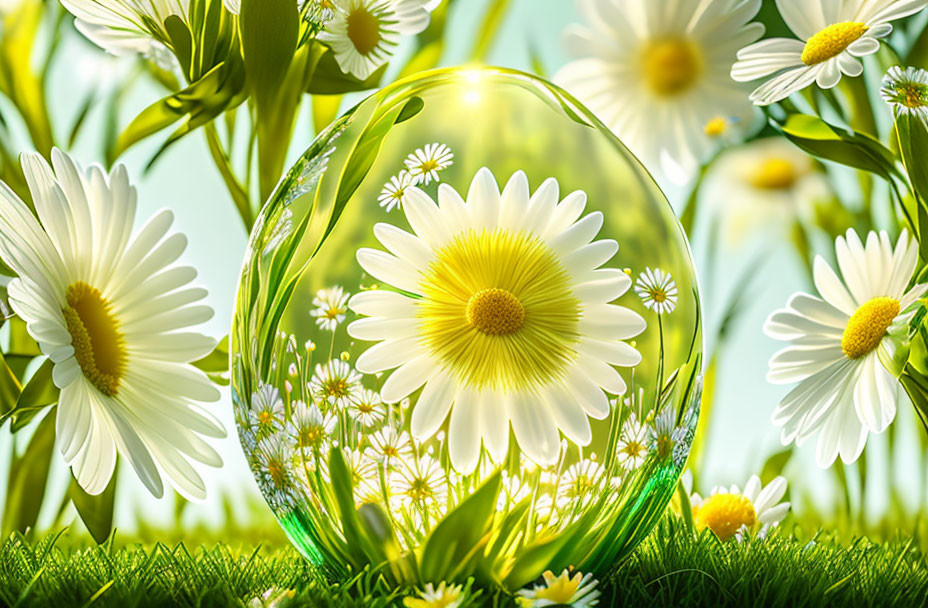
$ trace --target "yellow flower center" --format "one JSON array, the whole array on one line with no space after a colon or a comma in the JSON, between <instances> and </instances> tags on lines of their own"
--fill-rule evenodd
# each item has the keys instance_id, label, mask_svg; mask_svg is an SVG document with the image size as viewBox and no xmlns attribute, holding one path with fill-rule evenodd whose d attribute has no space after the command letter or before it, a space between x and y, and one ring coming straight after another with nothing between
<instances>
[{"instance_id":1,"label":"yellow flower center","mask_svg":"<svg viewBox=\"0 0 928 608\"><path fill-rule=\"evenodd\" d=\"M362 402L357 405L358 411L363 414L367 414L374 411L374 406L369 403Z\"/></svg>"},{"instance_id":2,"label":"yellow flower center","mask_svg":"<svg viewBox=\"0 0 928 608\"><path fill-rule=\"evenodd\" d=\"M424 174L433 171L437 170L439 167L439 163L434 159L429 159L422 162L419 166L420 172Z\"/></svg>"},{"instance_id":3,"label":"yellow flower center","mask_svg":"<svg viewBox=\"0 0 928 608\"><path fill-rule=\"evenodd\" d=\"M629 457L634 458L640 455L645 452L645 446L641 443L637 441L632 441L627 443L626 443L622 450L625 454L626 453Z\"/></svg>"},{"instance_id":4,"label":"yellow flower center","mask_svg":"<svg viewBox=\"0 0 928 608\"><path fill-rule=\"evenodd\" d=\"M407 493L409 497L415 501L422 501L433 495L433 491L427 480L418 478L411 482Z\"/></svg>"},{"instance_id":5,"label":"yellow flower center","mask_svg":"<svg viewBox=\"0 0 928 608\"><path fill-rule=\"evenodd\" d=\"M648 292L652 300L657 303L663 303L667 298L666 292L660 288L653 288Z\"/></svg>"},{"instance_id":6,"label":"yellow flower center","mask_svg":"<svg viewBox=\"0 0 928 608\"><path fill-rule=\"evenodd\" d=\"M125 371L128 357L124 337L119 327L119 323L112 313L112 305L98 290L82 282L76 282L69 286L66 293L67 306L63 310L67 329L71 336L75 358L86 378L102 393L111 397L117 395L120 383Z\"/></svg>"},{"instance_id":7,"label":"yellow flower center","mask_svg":"<svg viewBox=\"0 0 928 608\"><path fill-rule=\"evenodd\" d=\"M846 356L851 359L858 359L870 353L878 347L888 328L900 311L900 301L890 297L878 297L870 300L858 308L848 321L842 336L841 347Z\"/></svg>"},{"instance_id":8,"label":"yellow flower center","mask_svg":"<svg viewBox=\"0 0 928 608\"><path fill-rule=\"evenodd\" d=\"M272 413L266 410L262 411L258 414L258 419L260 424L264 425L269 424L272 420Z\"/></svg>"},{"instance_id":9,"label":"yellow flower center","mask_svg":"<svg viewBox=\"0 0 928 608\"><path fill-rule=\"evenodd\" d=\"M300 435L300 443L302 447L311 447L316 445L323 437L324 433L324 428L317 426L311 426L303 429Z\"/></svg>"},{"instance_id":10,"label":"yellow flower center","mask_svg":"<svg viewBox=\"0 0 928 608\"><path fill-rule=\"evenodd\" d=\"M335 307L331 307L326 311L325 316L329 319L336 319L342 312L340 308Z\"/></svg>"},{"instance_id":11,"label":"yellow flower center","mask_svg":"<svg viewBox=\"0 0 928 608\"><path fill-rule=\"evenodd\" d=\"M375 50L381 40L380 21L377 16L366 6L362 4L354 8L346 18L346 33L358 53L365 56Z\"/></svg>"},{"instance_id":12,"label":"yellow flower center","mask_svg":"<svg viewBox=\"0 0 928 608\"><path fill-rule=\"evenodd\" d=\"M665 458L670 455L674 446L674 442L672 436L665 432L658 435L656 442L656 450L658 458L661 459Z\"/></svg>"},{"instance_id":13,"label":"yellow flower center","mask_svg":"<svg viewBox=\"0 0 928 608\"><path fill-rule=\"evenodd\" d=\"M719 137L725 134L728 126L728 121L722 117L716 117L712 119L705 125L704 130L705 134L710 137Z\"/></svg>"},{"instance_id":14,"label":"yellow flower center","mask_svg":"<svg viewBox=\"0 0 928 608\"><path fill-rule=\"evenodd\" d=\"M653 41L646 47L643 56L643 71L646 82L655 93L663 97L671 97L686 91L696 82L703 70L703 60L698 48L691 41L681 38L666 38Z\"/></svg>"},{"instance_id":15,"label":"yellow flower center","mask_svg":"<svg viewBox=\"0 0 928 608\"><path fill-rule=\"evenodd\" d=\"M821 30L808 39L801 56L802 62L809 66L816 65L835 57L846 50L850 45L864 35L869 28L864 22L841 22L830 25Z\"/></svg>"},{"instance_id":16,"label":"yellow flower center","mask_svg":"<svg viewBox=\"0 0 928 608\"><path fill-rule=\"evenodd\" d=\"M694 509L694 522L699 530L710 528L721 540L726 540L732 537L743 526L752 527L757 521L754 507L750 500L739 494L719 493L711 496L701 505Z\"/></svg>"},{"instance_id":17,"label":"yellow flower center","mask_svg":"<svg viewBox=\"0 0 928 608\"><path fill-rule=\"evenodd\" d=\"M285 466L278 458L272 458L267 463L266 469L275 486L279 488L284 488L288 482Z\"/></svg>"},{"instance_id":18,"label":"yellow flower center","mask_svg":"<svg viewBox=\"0 0 928 608\"><path fill-rule=\"evenodd\" d=\"M335 397L344 397L348 395L347 386L347 380L340 378L335 378L327 381L324 385L325 392L328 396Z\"/></svg>"},{"instance_id":19,"label":"yellow flower center","mask_svg":"<svg viewBox=\"0 0 928 608\"><path fill-rule=\"evenodd\" d=\"M799 174L794 163L784 158L778 157L771 157L763 160L759 166L749 175L749 181L753 187L762 190L786 190L792 188L799 179Z\"/></svg>"},{"instance_id":20,"label":"yellow flower center","mask_svg":"<svg viewBox=\"0 0 928 608\"><path fill-rule=\"evenodd\" d=\"M491 387L497 390L529 390L559 378L576 357L575 348L581 306L573 293L568 274L555 253L539 238L533 234L503 230L481 231L467 230L438 251L421 284L423 297L418 306L419 334L425 345L442 363L449 372L474 387Z\"/></svg>"},{"instance_id":21,"label":"yellow flower center","mask_svg":"<svg viewBox=\"0 0 928 608\"><path fill-rule=\"evenodd\" d=\"M513 294L501 288L488 288L477 292L469 299L466 311L466 319L471 326L488 335L508 335L514 333L523 327L525 320L525 308Z\"/></svg>"},{"instance_id":22,"label":"yellow flower center","mask_svg":"<svg viewBox=\"0 0 928 608\"><path fill-rule=\"evenodd\" d=\"M537 591L536 598L540 600L548 600L554 605L570 603L577 591L582 580L582 576L579 573L572 578L565 575L554 578L552 573L546 571L547 586Z\"/></svg>"}]
</instances>

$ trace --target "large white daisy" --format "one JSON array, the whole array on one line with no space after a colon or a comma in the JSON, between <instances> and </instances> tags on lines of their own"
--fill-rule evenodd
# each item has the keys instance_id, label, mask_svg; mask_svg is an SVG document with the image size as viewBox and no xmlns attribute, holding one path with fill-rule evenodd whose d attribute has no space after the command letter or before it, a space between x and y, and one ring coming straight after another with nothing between
<instances>
[{"instance_id":1,"label":"large white daisy","mask_svg":"<svg viewBox=\"0 0 928 608\"><path fill-rule=\"evenodd\" d=\"M330 46L341 69L345 72L363 80L392 57L402 36L416 35L429 25L430 13L438 4L432 0L331 0L333 16L325 23L325 30L319 33L318 39Z\"/></svg>"},{"instance_id":2,"label":"large white daisy","mask_svg":"<svg viewBox=\"0 0 928 608\"><path fill-rule=\"evenodd\" d=\"M163 21L172 15L180 16L186 22L189 0L61 0L62 5L76 17L75 25L88 39L109 52L118 55L139 53L163 60L166 50L165 43L169 40Z\"/></svg>"},{"instance_id":3,"label":"large white daisy","mask_svg":"<svg viewBox=\"0 0 928 608\"><path fill-rule=\"evenodd\" d=\"M153 217L132 237L137 194L121 164L106 176L97 166L83 172L68 156L55 149L52 154L52 169L40 155L24 154L22 164L39 220L5 184L0 184L0 256L18 275L8 286L11 308L26 322L29 333L54 364L53 379L60 392L57 414L57 442L80 485L91 494L101 493L111 478L118 452L129 461L143 483L156 497L163 493L162 474L185 497L200 499L205 496L205 485L189 460L220 467L221 458L200 436L224 437L222 425L195 402L217 400L220 394L203 373L188 364L212 351L216 341L189 329L213 316L210 307L200 304L207 291L189 285L197 274L193 268L174 265L188 243L182 234L168 235L173 215L165 210Z\"/></svg>"},{"instance_id":4,"label":"large white daisy","mask_svg":"<svg viewBox=\"0 0 928 608\"><path fill-rule=\"evenodd\" d=\"M661 164L670 177L689 174L717 147L716 139L706 132L707 125L719 117L743 125L752 124L754 111L746 97L746 87L731 80L730 71L738 50L758 39L763 33L763 25L750 22L760 8L761 0L579 0L579 6L590 28L573 27L567 31L567 50L578 59L566 65L554 79L585 103L649 168L656 169Z\"/></svg>"},{"instance_id":5,"label":"large white daisy","mask_svg":"<svg viewBox=\"0 0 928 608\"><path fill-rule=\"evenodd\" d=\"M451 461L457 470L472 471L480 454L481 441L498 463L508 452L510 421L520 450L537 463L552 464L557 458L561 431L572 442L586 446L592 437L588 417L603 419L611 413L606 393L623 394L627 386L614 366L636 366L641 354L623 341L644 331L645 321L636 313L612 303L627 291L632 280L620 269L602 268L616 253L619 245L612 239L594 240L604 221L600 211L583 215L587 196L579 190L559 201L558 181L549 178L531 196L525 173L515 172L501 194L493 174L485 167L475 175L465 201L451 186L440 184L437 204L419 188L410 189L403 211L413 233L389 224L377 224L373 232L389 252L364 248L356 256L366 273L406 293L380 289L356 294L348 304L358 314L370 317L352 322L347 329L352 338L379 342L357 358L356 369L365 373L377 373L396 368L381 387L384 402L397 402L424 386L411 415L411 434L422 441L436 433L450 414L448 438Z\"/></svg>"},{"instance_id":6,"label":"large white daisy","mask_svg":"<svg viewBox=\"0 0 928 608\"><path fill-rule=\"evenodd\" d=\"M775 0L780 14L799 39L781 38L766 39L751 45L738 52L738 60L732 68L731 75L735 80L745 82L771 77L751 94L751 99L759 105L768 105L781 100L815 82L821 88L833 88L844 74L855 78L864 71L860 58L878 52L881 40L893 31L890 22L913 14L928 6L927 0Z\"/></svg>"},{"instance_id":7,"label":"large white daisy","mask_svg":"<svg viewBox=\"0 0 928 608\"><path fill-rule=\"evenodd\" d=\"M771 359L768 380L775 383L799 383L777 406L772 420L783 427L781 437L784 444L794 441L799 445L820 429L817 454L819 465L829 466L839 454L846 464L860 457L869 432L880 433L895 419L900 385L880 360L892 360L894 342L890 334L894 324L904 324L909 314L906 309L926 290L927 285L918 285L907 291L918 259L918 244L903 232L894 249L886 233L869 232L865 247L854 230L848 230L846 238L836 238L836 254L843 282L820 255L814 262L814 280L821 297L800 293L793 295L785 308L774 312L763 327L770 337L791 342L789 346L778 352Z\"/></svg>"}]
</instances>

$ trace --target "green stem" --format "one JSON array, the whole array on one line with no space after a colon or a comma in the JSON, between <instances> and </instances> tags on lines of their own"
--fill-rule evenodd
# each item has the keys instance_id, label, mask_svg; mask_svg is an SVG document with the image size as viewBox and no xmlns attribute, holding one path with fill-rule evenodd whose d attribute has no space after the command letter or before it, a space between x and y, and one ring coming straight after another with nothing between
<instances>
[{"instance_id":1,"label":"green stem","mask_svg":"<svg viewBox=\"0 0 928 608\"><path fill-rule=\"evenodd\" d=\"M692 515L692 506L682 480L678 480L676 490L680 502L681 514L686 530L691 534L695 535L696 531Z\"/></svg>"},{"instance_id":2,"label":"green stem","mask_svg":"<svg viewBox=\"0 0 928 608\"><path fill-rule=\"evenodd\" d=\"M209 121L204 127L207 142L212 158L224 181L246 230L250 230L254 220L248 195L244 188L237 179L231 166L230 160L223 148L214 123Z\"/></svg>"}]
</instances>

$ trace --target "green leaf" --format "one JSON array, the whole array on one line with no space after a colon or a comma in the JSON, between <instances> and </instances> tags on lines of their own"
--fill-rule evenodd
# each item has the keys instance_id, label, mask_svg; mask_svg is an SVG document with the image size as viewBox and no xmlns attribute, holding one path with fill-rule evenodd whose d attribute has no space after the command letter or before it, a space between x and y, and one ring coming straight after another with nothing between
<instances>
[{"instance_id":1,"label":"green leaf","mask_svg":"<svg viewBox=\"0 0 928 608\"><path fill-rule=\"evenodd\" d=\"M902 114L896 117L895 131L900 155L914 193L917 202L918 234L922 260L928 260L928 226L928 214L926 210L928 206L928 173L925 169L924 161L928 156L928 123L919 115L908 115Z\"/></svg>"},{"instance_id":2,"label":"green leaf","mask_svg":"<svg viewBox=\"0 0 928 608\"><path fill-rule=\"evenodd\" d=\"M211 353L202 359L192 362L193 366L205 372L214 383L228 386L229 382L228 374L229 368L229 339L226 335L217 345Z\"/></svg>"},{"instance_id":3,"label":"green leaf","mask_svg":"<svg viewBox=\"0 0 928 608\"><path fill-rule=\"evenodd\" d=\"M333 447L330 452L329 461L329 467L332 483L332 488L338 510L349 558L355 562L355 566L360 566L366 562L379 563L386 560L386 552L375 543L371 542L362 527L361 521L353 499L353 486L351 473L345 461L340 447Z\"/></svg>"},{"instance_id":4,"label":"green leaf","mask_svg":"<svg viewBox=\"0 0 928 608\"><path fill-rule=\"evenodd\" d=\"M471 56L471 61L485 61L490 51L497 32L503 21L506 11L510 5L510 0L498 0L492 2L484 17L482 24L478 29L479 34Z\"/></svg>"},{"instance_id":5,"label":"green leaf","mask_svg":"<svg viewBox=\"0 0 928 608\"><path fill-rule=\"evenodd\" d=\"M319 95L312 98L312 110L314 130L315 134L320 134L331 123L337 118L343 96L337 95Z\"/></svg>"},{"instance_id":6,"label":"green leaf","mask_svg":"<svg viewBox=\"0 0 928 608\"><path fill-rule=\"evenodd\" d=\"M418 96L414 96L409 99L395 120L394 124L399 124L414 117L416 115L424 109L424 102L422 98Z\"/></svg>"},{"instance_id":7,"label":"green leaf","mask_svg":"<svg viewBox=\"0 0 928 608\"><path fill-rule=\"evenodd\" d=\"M864 134L842 129L826 122L817 117L803 114L791 114L780 127L784 135L799 147L814 156L850 167L876 174L890 181L895 177L899 177L895 156L878 141Z\"/></svg>"},{"instance_id":8,"label":"green leaf","mask_svg":"<svg viewBox=\"0 0 928 608\"><path fill-rule=\"evenodd\" d=\"M113 527L113 518L118 469L118 462L109 483L102 493L98 495L91 495L84 491L73 477L68 489L68 494L79 516L96 542L101 545L110 537Z\"/></svg>"},{"instance_id":9,"label":"green leaf","mask_svg":"<svg viewBox=\"0 0 928 608\"><path fill-rule=\"evenodd\" d=\"M41 411L58 402L59 392L53 381L52 372L54 365L50 359L46 359L23 388L14 408L9 415L12 420L11 430L15 433L22 429Z\"/></svg>"},{"instance_id":10,"label":"green leaf","mask_svg":"<svg viewBox=\"0 0 928 608\"><path fill-rule=\"evenodd\" d=\"M420 564L420 575L422 580L430 581L453 580L464 580L475 570L475 565L471 563L480 550L489 541L489 534L501 487L501 473L497 470L478 489L463 500L437 525L424 542Z\"/></svg>"},{"instance_id":11,"label":"green leaf","mask_svg":"<svg viewBox=\"0 0 928 608\"><path fill-rule=\"evenodd\" d=\"M4 353L0 353L0 426L14 411L21 392L21 386L19 381L16 376L7 364L3 354Z\"/></svg>"},{"instance_id":12,"label":"green leaf","mask_svg":"<svg viewBox=\"0 0 928 608\"><path fill-rule=\"evenodd\" d=\"M241 4L240 21L243 53L248 84L260 105L266 98L273 98L285 77L297 47L299 32L299 14L297 3L292 0L243 0Z\"/></svg>"},{"instance_id":13,"label":"green leaf","mask_svg":"<svg viewBox=\"0 0 928 608\"><path fill-rule=\"evenodd\" d=\"M790 445L781 450L776 452L768 457L761 470L760 476L761 482L765 485L781 474L793 455L794 447Z\"/></svg>"},{"instance_id":14,"label":"green leaf","mask_svg":"<svg viewBox=\"0 0 928 608\"><path fill-rule=\"evenodd\" d=\"M8 535L12 530L23 532L28 528L34 527L44 500L47 482L55 441L56 410L52 409L39 424L30 440L26 449L22 456L14 458L10 471L3 520L4 535Z\"/></svg>"},{"instance_id":15,"label":"green leaf","mask_svg":"<svg viewBox=\"0 0 928 608\"><path fill-rule=\"evenodd\" d=\"M364 80L359 79L349 74L345 74L339 66L332 51L328 49L320 58L306 90L311 95L340 95L345 93L369 90L379 87L387 66L383 65Z\"/></svg>"}]
</instances>

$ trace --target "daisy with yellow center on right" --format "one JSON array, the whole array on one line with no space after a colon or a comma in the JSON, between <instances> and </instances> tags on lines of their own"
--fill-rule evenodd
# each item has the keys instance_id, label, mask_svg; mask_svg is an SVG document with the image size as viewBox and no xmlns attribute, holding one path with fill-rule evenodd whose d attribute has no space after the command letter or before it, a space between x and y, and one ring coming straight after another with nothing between
<instances>
[{"instance_id":1,"label":"daisy with yellow center on right","mask_svg":"<svg viewBox=\"0 0 928 608\"><path fill-rule=\"evenodd\" d=\"M880 47L880 41L892 32L891 22L911 15L928 6L928 0L847 0L840 2L829 0L775 0L780 14L790 28L800 39L780 38L766 39L738 51L738 60L732 68L731 75L734 80L744 82L770 78L751 94L751 100L760 105L767 105L777 102L814 83L824 90L836 86L843 75L853 77L860 76L863 70L862 57L876 53Z\"/></svg>"},{"instance_id":2,"label":"daisy with yellow center on right","mask_svg":"<svg viewBox=\"0 0 928 608\"><path fill-rule=\"evenodd\" d=\"M118 453L127 459L149 491L157 497L163 494L163 474L183 497L203 499L206 486L190 460L220 467L221 458L201 437L224 437L223 427L198 402L219 400L219 393L204 373L189 364L212 352L216 341L190 329L212 317L212 309L200 303L207 291L190 285L196 274L193 268L174 265L188 243L182 234L168 235L173 216L162 210L133 235L137 196L124 167L119 165L108 175L96 166L84 171L69 157L55 148L52 152L52 167L38 154L23 154L22 165L38 217L4 184L0 184L0 258L19 275L8 284L9 303L54 365L52 377L59 390L56 433L58 445L80 486L93 495L102 492L111 478Z\"/></svg>"},{"instance_id":3,"label":"daisy with yellow center on right","mask_svg":"<svg viewBox=\"0 0 928 608\"><path fill-rule=\"evenodd\" d=\"M554 79L593 111L651 171L659 168L676 181L684 181L718 149L718 131L752 128L756 110L747 98L748 87L732 80L729 74L738 50L759 39L765 28L751 21L761 7L761 0L579 0L579 9L589 26L568 28L565 40L568 52L577 59L563 67Z\"/></svg>"},{"instance_id":4,"label":"daisy with yellow center on right","mask_svg":"<svg viewBox=\"0 0 928 608\"><path fill-rule=\"evenodd\" d=\"M894 65L887 72L883 79L880 93L885 102L892 108L895 116L913 116L923 120L928 120L928 71L911 67L903 68Z\"/></svg>"},{"instance_id":5,"label":"daisy with yellow center on right","mask_svg":"<svg viewBox=\"0 0 928 608\"><path fill-rule=\"evenodd\" d=\"M431 143L422 148L416 150L404 161L409 175L412 179L414 185L427 185L432 181L440 181L439 172L452 165L453 154L447 145L438 143Z\"/></svg>"},{"instance_id":6,"label":"daisy with yellow center on right","mask_svg":"<svg viewBox=\"0 0 928 608\"><path fill-rule=\"evenodd\" d=\"M894 420L899 398L899 382L885 365L893 359L896 343L892 335L897 328L904 333L910 306L928 289L927 285L917 285L907 290L918 262L918 244L903 231L894 249L886 232L870 232L864 245L854 230L848 230L847 235L836 239L836 255L843 282L820 255L814 261L814 282L821 297L800 293L793 295L785 308L772 313L763 328L771 338L789 341L790 345L771 357L768 379L772 383L798 384L779 404L773 416L774 422L782 427L781 440L785 445L793 441L800 445L816 432L820 432L817 453L819 465L826 468L840 455L845 464L855 461L863 450L869 432L880 433Z\"/></svg>"},{"instance_id":7,"label":"daisy with yellow center on right","mask_svg":"<svg viewBox=\"0 0 928 608\"><path fill-rule=\"evenodd\" d=\"M438 5L432 0L331 0L332 17L325 23L325 29L318 34L318 39L330 47L341 70L361 80L366 79L383 64L387 63L396 51L401 37L419 34L429 25L431 11Z\"/></svg>"},{"instance_id":8,"label":"daisy with yellow center on right","mask_svg":"<svg viewBox=\"0 0 928 608\"><path fill-rule=\"evenodd\" d=\"M382 400L395 404L424 386L411 414L410 433L421 442L436 434L448 418L448 450L453 467L464 474L474 470L481 455L481 443L494 461L500 463L509 451L510 423L521 452L540 465L557 461L561 435L581 446L591 442L590 418L603 419L611 414L607 394L623 394L627 386L616 368L637 366L642 356L624 341L641 333L646 327L642 316L613 302L627 291L632 281L621 270L601 267L617 253L618 244L610 239L594 240L604 222L601 212L584 213L586 195L578 190L560 201L557 181L549 178L530 196L526 174L517 171L500 194L494 175L485 167L473 178L466 201L446 183L438 187L438 204L417 187L411 190L403 210L413 234L390 224L376 224L373 232L388 251L363 248L356 253L359 264L369 275L405 293L383 288L356 294L348 304L355 313L368 316L347 326L351 338L378 342L357 358L357 369L365 374L393 370L381 388Z\"/></svg>"},{"instance_id":9,"label":"daisy with yellow center on right","mask_svg":"<svg viewBox=\"0 0 928 608\"><path fill-rule=\"evenodd\" d=\"M736 485L728 489L720 487L715 488L709 497L704 498L697 494L693 494L690 500L693 512L693 520L697 530L711 529L721 540L727 540L740 534L751 533L761 533L779 524L788 513L790 506L790 502L781 502L787 488L787 481L782 477L777 477L763 487L759 477L755 475L748 480L743 492Z\"/></svg>"},{"instance_id":10,"label":"daisy with yellow center on right","mask_svg":"<svg viewBox=\"0 0 928 608\"><path fill-rule=\"evenodd\" d=\"M571 575L571 570L564 569L560 575L556 576L550 571L543 572L543 584L535 586L531 589L520 590L517 594L517 604L523 608L539 608L551 606L570 606L574 608L585 608L597 605L601 594L596 588L598 581L589 574L584 575L580 572L575 572Z\"/></svg>"}]
</instances>

